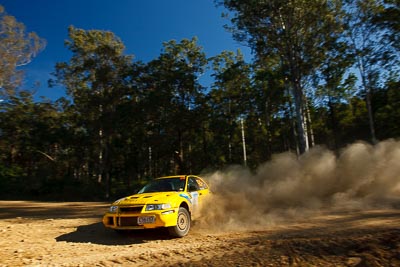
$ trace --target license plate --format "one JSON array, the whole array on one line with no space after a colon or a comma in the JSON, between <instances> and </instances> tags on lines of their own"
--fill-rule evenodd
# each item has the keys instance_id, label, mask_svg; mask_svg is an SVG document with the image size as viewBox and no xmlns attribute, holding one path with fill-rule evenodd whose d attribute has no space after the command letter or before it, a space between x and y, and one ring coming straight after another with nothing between
<instances>
[{"instance_id":1,"label":"license plate","mask_svg":"<svg viewBox=\"0 0 400 267\"><path fill-rule=\"evenodd\" d=\"M153 216L141 216L143 217L138 217L138 225L149 224L154 223L155 221L155 217Z\"/></svg>"}]
</instances>

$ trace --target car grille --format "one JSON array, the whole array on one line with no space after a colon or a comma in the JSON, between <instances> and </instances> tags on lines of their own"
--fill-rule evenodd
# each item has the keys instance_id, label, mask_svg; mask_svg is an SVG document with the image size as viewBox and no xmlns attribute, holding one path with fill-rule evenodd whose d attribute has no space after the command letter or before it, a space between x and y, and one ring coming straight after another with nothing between
<instances>
[{"instance_id":1,"label":"car grille","mask_svg":"<svg viewBox=\"0 0 400 267\"><path fill-rule=\"evenodd\" d=\"M137 219L139 217L120 217L119 220L119 226L138 226Z\"/></svg>"},{"instance_id":2,"label":"car grille","mask_svg":"<svg viewBox=\"0 0 400 267\"><path fill-rule=\"evenodd\" d=\"M132 206L128 207L119 207L120 214L121 213L140 213L142 211L143 207L144 206Z\"/></svg>"}]
</instances>

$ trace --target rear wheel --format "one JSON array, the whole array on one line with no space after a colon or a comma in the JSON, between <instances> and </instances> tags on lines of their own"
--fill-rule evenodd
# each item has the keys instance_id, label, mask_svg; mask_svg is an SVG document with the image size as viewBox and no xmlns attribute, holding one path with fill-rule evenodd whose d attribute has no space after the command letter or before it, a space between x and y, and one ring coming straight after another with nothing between
<instances>
[{"instance_id":1,"label":"rear wheel","mask_svg":"<svg viewBox=\"0 0 400 267\"><path fill-rule=\"evenodd\" d=\"M178 212L177 221L177 225L168 228L170 235L171 235L175 237L182 237L186 236L189 231L191 223L190 213L188 212L186 208L180 207Z\"/></svg>"}]
</instances>

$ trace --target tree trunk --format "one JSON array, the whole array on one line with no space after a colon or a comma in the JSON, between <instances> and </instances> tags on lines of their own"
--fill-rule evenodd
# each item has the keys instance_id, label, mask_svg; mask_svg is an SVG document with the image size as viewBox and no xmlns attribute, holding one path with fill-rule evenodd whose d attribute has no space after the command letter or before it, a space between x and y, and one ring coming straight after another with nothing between
<instances>
[{"instance_id":1,"label":"tree trunk","mask_svg":"<svg viewBox=\"0 0 400 267\"><path fill-rule=\"evenodd\" d=\"M335 108L330 98L329 99L328 103L329 111L329 115L331 123L332 133L333 133L331 138L333 141L333 146L335 150L338 148L338 143L337 128L337 122Z\"/></svg>"},{"instance_id":2,"label":"tree trunk","mask_svg":"<svg viewBox=\"0 0 400 267\"><path fill-rule=\"evenodd\" d=\"M295 103L295 109L297 134L299 149L299 153L301 154L305 153L308 149L307 145L306 144L306 139L304 127L303 104L303 93L301 87L298 83L299 82L293 82L293 92Z\"/></svg>"},{"instance_id":3,"label":"tree trunk","mask_svg":"<svg viewBox=\"0 0 400 267\"><path fill-rule=\"evenodd\" d=\"M377 142L375 131L375 129L373 115L371 100L371 90L369 89L367 89L366 96L366 102L368 113L369 123L371 138L373 144L376 144Z\"/></svg>"},{"instance_id":4,"label":"tree trunk","mask_svg":"<svg viewBox=\"0 0 400 267\"><path fill-rule=\"evenodd\" d=\"M311 147L315 146L314 134L312 124L310 110L308 104L307 98L305 98L305 104L306 118L307 118L306 123L306 127L309 127L306 129L309 129L309 135L306 136L307 139L310 138L310 142L307 143L311 144L310 148Z\"/></svg>"}]
</instances>

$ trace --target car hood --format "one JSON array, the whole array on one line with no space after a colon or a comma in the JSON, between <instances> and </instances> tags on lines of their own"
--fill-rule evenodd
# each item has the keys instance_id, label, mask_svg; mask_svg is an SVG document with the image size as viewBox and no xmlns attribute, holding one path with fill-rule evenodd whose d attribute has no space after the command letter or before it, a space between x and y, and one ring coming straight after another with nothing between
<instances>
[{"instance_id":1,"label":"car hood","mask_svg":"<svg viewBox=\"0 0 400 267\"><path fill-rule=\"evenodd\" d=\"M155 204L160 204L167 203L171 202L172 198L179 196L180 192L157 192L155 193L149 193L137 194L126 197L118 200L113 203L113 205L136 205Z\"/></svg>"}]
</instances>

